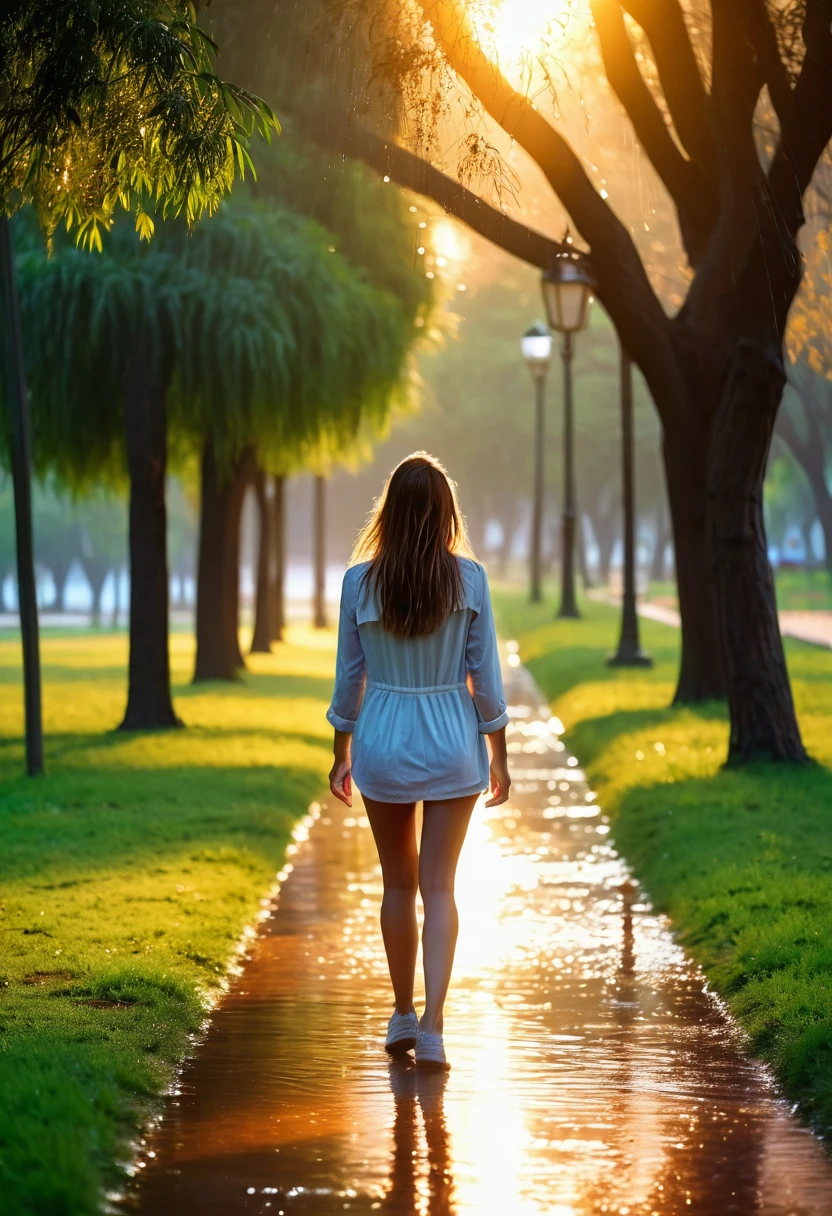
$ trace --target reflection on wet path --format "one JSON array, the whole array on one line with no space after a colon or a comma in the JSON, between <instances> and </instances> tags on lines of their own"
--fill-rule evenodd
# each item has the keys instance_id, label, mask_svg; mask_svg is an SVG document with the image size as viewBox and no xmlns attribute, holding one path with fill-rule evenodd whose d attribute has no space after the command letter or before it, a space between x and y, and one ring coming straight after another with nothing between
<instances>
[{"instance_id":1,"label":"reflection on wet path","mask_svg":"<svg viewBox=\"0 0 832 1216\"><path fill-rule=\"evenodd\" d=\"M462 920L458 961L446 1015L446 1043L453 1069L449 1076L419 1073L408 1063L389 1061L381 1047L391 1001L377 918L380 878L369 827L361 809L326 806L292 859L291 871L243 973L216 1013L160 1128L149 1143L134 1204L148 1216L288 1216L350 1212L430 1216L587 1216L609 1212L625 1216L824 1216L832 1211L832 1170L817 1142L790 1118L666 930L643 902L607 839L609 829L523 668L508 667L507 690L515 709L511 745L515 784L511 804L492 814L479 807L463 854L458 892Z\"/></svg>"}]
</instances>

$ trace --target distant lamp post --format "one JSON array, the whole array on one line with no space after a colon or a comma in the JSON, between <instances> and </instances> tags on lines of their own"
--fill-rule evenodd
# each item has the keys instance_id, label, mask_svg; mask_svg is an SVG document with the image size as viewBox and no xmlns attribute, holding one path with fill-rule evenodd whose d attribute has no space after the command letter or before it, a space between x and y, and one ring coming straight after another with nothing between
<instances>
[{"instance_id":1,"label":"distant lamp post","mask_svg":"<svg viewBox=\"0 0 832 1216\"><path fill-rule=\"evenodd\" d=\"M562 582L561 603L558 616L562 618L578 618L575 578L576 505L574 467L574 413L572 365L574 334L587 327L595 286L585 258L577 253L557 256L543 275L542 290L550 329L561 334L564 387L564 501L562 527Z\"/></svg>"},{"instance_id":2,"label":"distant lamp post","mask_svg":"<svg viewBox=\"0 0 832 1216\"><path fill-rule=\"evenodd\" d=\"M545 384L551 355L552 338L546 326L539 322L531 326L521 338L521 349L535 384L535 428L533 504L530 553L530 601L536 603L542 600L541 572L542 560L542 534L544 503L544 405Z\"/></svg>"},{"instance_id":3,"label":"distant lamp post","mask_svg":"<svg viewBox=\"0 0 832 1216\"><path fill-rule=\"evenodd\" d=\"M653 660L641 650L637 609L635 509L632 367L630 359L622 345L620 351L621 383L622 465L622 483L624 534L624 557L621 632L617 653L608 660L609 667L652 667Z\"/></svg>"}]
</instances>

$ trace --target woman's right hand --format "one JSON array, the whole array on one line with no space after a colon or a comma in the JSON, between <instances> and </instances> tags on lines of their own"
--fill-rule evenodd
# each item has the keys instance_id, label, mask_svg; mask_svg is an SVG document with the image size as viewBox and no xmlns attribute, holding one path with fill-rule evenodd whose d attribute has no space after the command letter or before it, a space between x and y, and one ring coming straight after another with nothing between
<instances>
[{"instance_id":1,"label":"woman's right hand","mask_svg":"<svg viewBox=\"0 0 832 1216\"><path fill-rule=\"evenodd\" d=\"M490 767L490 782L491 798L486 801L485 806L489 808L504 804L508 800L511 784L511 780L507 762L503 757L493 758Z\"/></svg>"},{"instance_id":2,"label":"woman's right hand","mask_svg":"<svg viewBox=\"0 0 832 1216\"><path fill-rule=\"evenodd\" d=\"M336 760L329 775L330 789L333 795L348 806L352 807L351 765L349 760Z\"/></svg>"}]
</instances>

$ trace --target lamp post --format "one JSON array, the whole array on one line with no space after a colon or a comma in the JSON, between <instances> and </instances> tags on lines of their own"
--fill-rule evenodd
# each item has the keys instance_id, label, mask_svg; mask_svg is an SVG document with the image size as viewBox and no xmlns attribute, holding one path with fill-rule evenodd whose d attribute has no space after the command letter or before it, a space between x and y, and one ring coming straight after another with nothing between
<instances>
[{"instance_id":1,"label":"lamp post","mask_svg":"<svg viewBox=\"0 0 832 1216\"><path fill-rule=\"evenodd\" d=\"M621 385L622 457L622 486L624 529L624 559L621 633L617 652L608 661L609 667L652 667L653 660L641 650L636 599L636 553L632 372L631 360L621 345L620 352Z\"/></svg>"},{"instance_id":2,"label":"lamp post","mask_svg":"<svg viewBox=\"0 0 832 1216\"><path fill-rule=\"evenodd\" d=\"M542 291L550 329L562 334L562 348L564 395L564 500L562 526L562 586L559 618L579 618L575 587L575 548L576 514L574 466L574 412L572 364L575 334L587 326L595 285L584 257L576 252L555 257L542 277Z\"/></svg>"},{"instance_id":3,"label":"lamp post","mask_svg":"<svg viewBox=\"0 0 832 1216\"><path fill-rule=\"evenodd\" d=\"M539 322L531 326L521 338L521 350L535 384L535 410L533 504L530 552L530 601L535 604L542 600L541 578L544 487L544 402L545 382L550 362L552 339L547 327Z\"/></svg>"}]
</instances>

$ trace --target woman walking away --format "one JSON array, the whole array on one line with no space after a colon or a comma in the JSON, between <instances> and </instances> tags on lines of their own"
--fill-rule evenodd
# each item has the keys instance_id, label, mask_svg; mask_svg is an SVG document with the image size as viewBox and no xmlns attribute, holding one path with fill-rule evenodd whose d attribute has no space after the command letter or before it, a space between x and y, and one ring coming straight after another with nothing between
<instances>
[{"instance_id":1,"label":"woman walking away","mask_svg":"<svg viewBox=\"0 0 832 1216\"><path fill-rule=\"evenodd\" d=\"M488 584L483 568L469 556L464 526L451 481L440 464L426 453L415 453L397 466L358 541L342 587L335 690L327 718L335 729L332 795L352 806L352 777L360 789L379 853L384 886L380 923L396 1002L386 1039L386 1051L398 1055L414 1047L418 1066L448 1068L443 1041L443 1009L451 974L458 929L454 884L458 858L477 796L490 787L489 808L506 802L510 786L505 742L506 712ZM418 886L424 905L423 950L426 1004L419 1022L412 1002L418 937L415 903ZM414 809L423 801L422 841L417 851ZM490 772L485 737L490 739Z\"/></svg>"}]
</instances>

